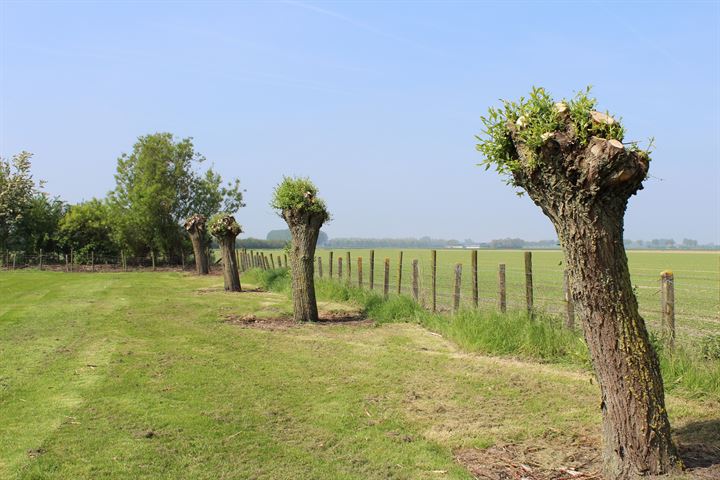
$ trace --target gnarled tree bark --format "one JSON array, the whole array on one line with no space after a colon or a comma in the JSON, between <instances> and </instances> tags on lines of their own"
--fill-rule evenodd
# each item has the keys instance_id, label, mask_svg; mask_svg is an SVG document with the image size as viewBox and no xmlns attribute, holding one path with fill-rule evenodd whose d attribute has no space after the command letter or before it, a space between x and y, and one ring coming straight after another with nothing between
<instances>
[{"instance_id":1,"label":"gnarled tree bark","mask_svg":"<svg viewBox=\"0 0 720 480\"><path fill-rule=\"evenodd\" d=\"M242 231L240 226L235 220L233 216L228 215L224 215L219 218L214 219L210 227L212 235L217 238L221 251L221 257L223 265L224 287L226 291L241 292L241 287L237 262L237 257L235 253L235 241L238 234Z\"/></svg>"},{"instance_id":2,"label":"gnarled tree bark","mask_svg":"<svg viewBox=\"0 0 720 480\"><path fill-rule=\"evenodd\" d=\"M291 234L290 263L294 309L294 320L299 321L315 321L319 320L314 283L314 261L316 246L320 229L326 219L326 215L322 214L287 209L282 211L282 215L289 227Z\"/></svg>"},{"instance_id":3,"label":"gnarled tree bark","mask_svg":"<svg viewBox=\"0 0 720 480\"><path fill-rule=\"evenodd\" d=\"M196 271L198 275L207 275L209 272L209 267L207 254L206 237L206 217L196 213L187 219L184 226L190 237L193 249L196 267Z\"/></svg>"},{"instance_id":4,"label":"gnarled tree bark","mask_svg":"<svg viewBox=\"0 0 720 480\"><path fill-rule=\"evenodd\" d=\"M627 150L621 142L592 136L586 145L581 145L574 131L574 125L564 109L558 108L563 125L558 131L545 133L540 151L530 153L518 134L523 125L508 124L514 146L522 167L513 172L515 184L523 188L553 223L564 251L571 288L571 295L583 324L584 334L601 390L601 407L603 422L603 454L605 475L612 479L626 479L644 475L668 473L683 468L672 442L658 358L652 346L632 288L623 241L624 216L629 198L640 190L648 172L649 158L645 152ZM605 115L591 115L594 121L608 121Z\"/></svg>"}]
</instances>

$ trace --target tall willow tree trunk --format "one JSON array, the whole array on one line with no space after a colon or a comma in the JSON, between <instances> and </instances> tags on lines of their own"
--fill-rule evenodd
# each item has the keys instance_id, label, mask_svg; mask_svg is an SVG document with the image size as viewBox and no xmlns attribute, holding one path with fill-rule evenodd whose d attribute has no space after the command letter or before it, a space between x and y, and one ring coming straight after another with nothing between
<instances>
[{"instance_id":1,"label":"tall willow tree trunk","mask_svg":"<svg viewBox=\"0 0 720 480\"><path fill-rule=\"evenodd\" d=\"M209 267L206 244L206 218L202 215L196 214L187 219L184 226L190 237L193 249L196 267L196 271L198 275L207 275L209 272Z\"/></svg>"},{"instance_id":2,"label":"tall willow tree trunk","mask_svg":"<svg viewBox=\"0 0 720 480\"><path fill-rule=\"evenodd\" d=\"M326 217L324 215L286 210L281 213L288 224L291 234L290 264L294 309L294 320L299 321L315 321L319 320L314 283L314 262L316 246L320 229Z\"/></svg>"},{"instance_id":3,"label":"tall willow tree trunk","mask_svg":"<svg viewBox=\"0 0 720 480\"><path fill-rule=\"evenodd\" d=\"M523 188L554 224L564 251L574 302L583 321L584 334L601 390L601 407L603 422L603 454L605 475L611 479L626 479L644 475L668 473L683 468L671 439L658 358L652 346L632 288L623 241L623 220L629 198L640 189L648 171L649 157L643 152L626 150L620 141L593 137L583 147L575 136L571 120L566 115L563 130L546 133L539 152L531 154L519 137L516 125L509 124L512 140L523 168L513 173L515 183Z\"/></svg>"},{"instance_id":4,"label":"tall willow tree trunk","mask_svg":"<svg viewBox=\"0 0 720 480\"><path fill-rule=\"evenodd\" d=\"M241 292L241 287L237 262L237 258L235 252L235 243L237 235L241 232L241 228L232 216L228 215L223 215L219 217L213 217L210 228L212 233L217 239L221 249L221 256L223 265L224 287L226 291Z\"/></svg>"}]
</instances>

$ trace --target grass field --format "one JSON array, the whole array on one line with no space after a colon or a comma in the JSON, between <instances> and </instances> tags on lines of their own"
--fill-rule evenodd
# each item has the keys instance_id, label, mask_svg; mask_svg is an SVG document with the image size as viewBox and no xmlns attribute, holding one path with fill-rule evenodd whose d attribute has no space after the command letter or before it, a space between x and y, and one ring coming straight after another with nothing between
<instances>
[{"instance_id":1,"label":"grass field","mask_svg":"<svg viewBox=\"0 0 720 480\"><path fill-rule=\"evenodd\" d=\"M244 328L237 319L262 319L289 315L291 306L287 295L266 292L224 293L220 276L198 277L176 273L129 273L69 274L54 272L20 271L0 273L0 470L0 478L129 478L398 479L473 478L472 473L514 474L510 463L530 465L538 479L571 467L588 473L596 470L599 425L597 388L586 370L464 353L449 341L414 324L397 323L375 326L367 321L343 324ZM677 440L687 449L720 449L719 401L669 394L668 405ZM323 312L353 310L353 305L323 301L319 306Z\"/></svg>"},{"instance_id":2,"label":"grass field","mask_svg":"<svg viewBox=\"0 0 720 480\"><path fill-rule=\"evenodd\" d=\"M660 271L671 270L674 274L677 336L680 342L690 344L705 336L720 334L720 252L679 252L634 250L628 252L631 275L642 313L650 328L658 330L660 326ZM497 304L497 270L500 263L506 264L508 309L525 309L525 277L523 252L518 250L478 250L478 261L480 301L483 308L494 310ZM559 313L564 312L563 293L563 257L559 250L533 250L533 276L535 305L548 312ZM455 264L463 264L462 301L468 306L471 298L470 267L470 250L438 250L438 269L437 274L438 304L446 308L451 306ZM421 298L425 304L429 304L431 279L431 250L404 250L403 255L402 292L411 293L412 259L419 260ZM383 280L384 258L390 258L390 291L397 291L399 254L398 249L376 249L375 254L375 285L381 285ZM342 255L344 274L347 274L346 253L351 252L352 281L357 283L357 257L362 257L365 285L369 280L369 250L359 249L334 250L333 274L337 276L337 258ZM318 249L317 255L322 257L324 274L328 275L329 250ZM267 250L277 255L282 252Z\"/></svg>"}]
</instances>

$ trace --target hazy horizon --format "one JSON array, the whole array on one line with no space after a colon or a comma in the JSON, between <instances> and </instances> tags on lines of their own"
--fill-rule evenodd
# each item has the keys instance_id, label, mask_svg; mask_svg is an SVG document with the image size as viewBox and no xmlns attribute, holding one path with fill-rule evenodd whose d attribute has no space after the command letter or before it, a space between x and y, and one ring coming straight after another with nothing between
<instances>
[{"instance_id":1,"label":"hazy horizon","mask_svg":"<svg viewBox=\"0 0 720 480\"><path fill-rule=\"evenodd\" d=\"M285 174L308 176L316 183L334 218L323 230L331 237L389 238L422 237L483 241L511 237L535 240L555 238L554 228L527 196L518 197L499 175L476 166L482 159L473 147L482 128L480 117L501 98L514 99L527 94L533 85L546 87L556 98L568 97L590 84L603 109L623 118L629 140L656 139L646 188L631 199L626 218L626 239L689 238L720 245L720 4L711 2L679 3L613 3L610 9L587 3L391 3L285 2L259 3L0 2L0 155L7 158L22 150L33 152L33 176L47 181L46 191L71 203L103 196L113 187L116 157L130 151L138 136L161 131L193 137L196 147L225 179L240 177L247 206L237 214L246 236L264 238L267 231L286 227L269 206L272 190Z\"/></svg>"}]
</instances>

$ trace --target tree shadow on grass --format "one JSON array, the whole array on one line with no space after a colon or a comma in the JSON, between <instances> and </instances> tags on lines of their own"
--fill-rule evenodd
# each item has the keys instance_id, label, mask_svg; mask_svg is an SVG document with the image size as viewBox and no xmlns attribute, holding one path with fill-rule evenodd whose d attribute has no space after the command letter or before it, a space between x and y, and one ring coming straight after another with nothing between
<instances>
[{"instance_id":1,"label":"tree shadow on grass","mask_svg":"<svg viewBox=\"0 0 720 480\"><path fill-rule=\"evenodd\" d=\"M706 478L720 478L720 419L715 419L688 423L675 431L675 437L680 454L686 467L695 473L702 474L708 473L714 475ZM704 474L701 478L705 478Z\"/></svg>"}]
</instances>

